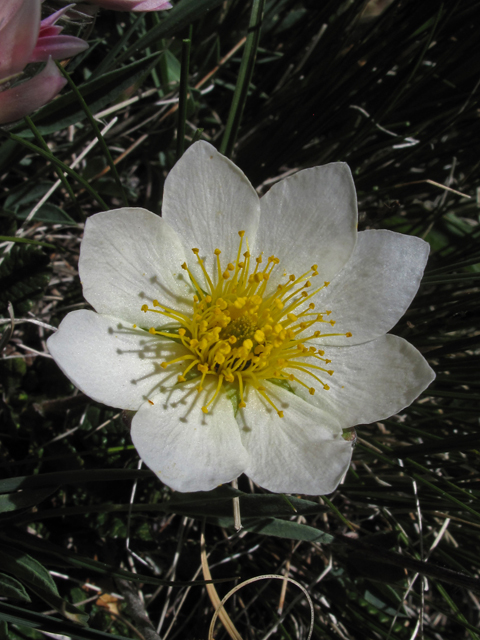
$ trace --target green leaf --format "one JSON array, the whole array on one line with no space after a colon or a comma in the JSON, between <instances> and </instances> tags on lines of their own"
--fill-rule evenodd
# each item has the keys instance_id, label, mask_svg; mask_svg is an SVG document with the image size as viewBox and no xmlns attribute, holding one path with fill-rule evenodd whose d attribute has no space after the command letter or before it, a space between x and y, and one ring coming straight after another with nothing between
<instances>
[{"instance_id":1,"label":"green leaf","mask_svg":"<svg viewBox=\"0 0 480 640\"><path fill-rule=\"evenodd\" d=\"M30 245L15 244L6 256L0 266L0 313L5 315L9 301L13 304L16 314L22 315L29 311L35 299L41 296L50 278L50 274L47 268L50 259L42 250Z\"/></svg>"},{"instance_id":2,"label":"green leaf","mask_svg":"<svg viewBox=\"0 0 480 640\"><path fill-rule=\"evenodd\" d=\"M153 471L145 470L123 469L94 469L96 470L65 471L48 473L37 475L14 477L0 480L0 493L9 493L18 489L36 489L50 487L56 488L67 484L73 484L89 482L95 483L104 481L117 482L123 480L150 478L154 477Z\"/></svg>"},{"instance_id":3,"label":"green leaf","mask_svg":"<svg viewBox=\"0 0 480 640\"><path fill-rule=\"evenodd\" d=\"M13 236L6 236L0 235L0 242L12 242L22 244L29 244L37 246L42 246L47 248L56 249L55 245L48 243L37 241L31 239Z\"/></svg>"},{"instance_id":4,"label":"green leaf","mask_svg":"<svg viewBox=\"0 0 480 640\"><path fill-rule=\"evenodd\" d=\"M0 513L4 513L30 507L36 505L55 491L56 487L25 491L21 491L0 495Z\"/></svg>"},{"instance_id":5,"label":"green leaf","mask_svg":"<svg viewBox=\"0 0 480 640\"><path fill-rule=\"evenodd\" d=\"M29 596L24 587L20 582L13 577L2 573L0 573L0 594L2 597L6 597L18 599L23 600L27 602L31 601Z\"/></svg>"},{"instance_id":6,"label":"green leaf","mask_svg":"<svg viewBox=\"0 0 480 640\"><path fill-rule=\"evenodd\" d=\"M79 609L65 600L47 590L29 585L30 587L39 597L69 620L83 626L86 625L89 618L89 615L83 612Z\"/></svg>"},{"instance_id":7,"label":"green leaf","mask_svg":"<svg viewBox=\"0 0 480 640\"><path fill-rule=\"evenodd\" d=\"M59 594L56 585L46 568L31 556L8 545L2 545L0 552L0 567L5 571L12 574L17 578L32 588L36 588L49 593L59 598Z\"/></svg>"},{"instance_id":8,"label":"green leaf","mask_svg":"<svg viewBox=\"0 0 480 640\"><path fill-rule=\"evenodd\" d=\"M160 39L171 37L181 30L197 20L210 10L214 9L222 4L224 0L183 0L174 5L173 9L169 11L166 18L141 38L117 59L117 64L122 61L127 59L136 52L144 50L148 47L157 43Z\"/></svg>"},{"instance_id":9,"label":"green leaf","mask_svg":"<svg viewBox=\"0 0 480 640\"><path fill-rule=\"evenodd\" d=\"M47 616L30 610L10 605L4 602L0 602L0 620L9 623L20 626L24 626L29 628L42 630L49 633L57 634L57 636L66 636L74 640L129 640L126 637L82 627L65 620L60 620L51 616Z\"/></svg>"},{"instance_id":10,"label":"green leaf","mask_svg":"<svg viewBox=\"0 0 480 640\"><path fill-rule=\"evenodd\" d=\"M45 203L38 209L33 218L34 221L44 222L54 224L76 224L75 220L59 207L50 203ZM18 212L15 216L18 219L22 220L26 219L32 208L28 208Z\"/></svg>"},{"instance_id":11,"label":"green leaf","mask_svg":"<svg viewBox=\"0 0 480 640\"><path fill-rule=\"evenodd\" d=\"M283 520L276 518L257 520L259 519L244 519L242 516L242 524L245 529L251 532L269 536L273 536L283 538L327 544L333 542L333 536L326 533L313 527L293 521ZM233 526L233 520L231 526Z\"/></svg>"},{"instance_id":12,"label":"green leaf","mask_svg":"<svg viewBox=\"0 0 480 640\"><path fill-rule=\"evenodd\" d=\"M159 54L152 54L124 67L116 69L92 81L87 82L78 88L92 113L100 111L111 104L126 90L130 87L150 69L157 61ZM83 120L87 117L84 110L72 90L50 103L38 111L33 119L34 123L42 135L57 131ZM28 138L32 136L31 132L19 124L11 131Z\"/></svg>"}]
</instances>

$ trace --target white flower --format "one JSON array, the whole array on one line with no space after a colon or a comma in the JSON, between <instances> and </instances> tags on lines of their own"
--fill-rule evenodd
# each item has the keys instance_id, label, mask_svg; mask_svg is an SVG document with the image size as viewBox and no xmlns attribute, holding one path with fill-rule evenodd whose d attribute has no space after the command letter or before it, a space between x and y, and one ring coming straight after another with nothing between
<instances>
[{"instance_id":1,"label":"white flower","mask_svg":"<svg viewBox=\"0 0 480 640\"><path fill-rule=\"evenodd\" d=\"M272 491L323 494L333 491L349 466L353 446L342 437L343 428L383 419L408 406L433 380L434 374L418 350L399 337L386 335L408 308L419 286L430 247L423 240L387 231L357 231L356 195L350 171L342 162L301 171L273 186L261 201L243 173L209 144L200 142L193 144L169 174L165 186L162 218L140 208L124 208L93 215L87 222L78 265L86 299L96 311L80 310L68 314L48 343L51 354L71 381L94 400L133 412L132 439L142 459L168 486L181 491L209 490L246 472L254 482Z\"/></svg>"}]
</instances>

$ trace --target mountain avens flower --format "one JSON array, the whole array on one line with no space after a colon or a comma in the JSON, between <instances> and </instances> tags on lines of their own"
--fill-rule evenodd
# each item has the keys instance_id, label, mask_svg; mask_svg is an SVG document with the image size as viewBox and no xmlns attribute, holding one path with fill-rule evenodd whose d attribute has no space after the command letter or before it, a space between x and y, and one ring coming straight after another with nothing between
<instances>
[{"instance_id":1,"label":"mountain avens flower","mask_svg":"<svg viewBox=\"0 0 480 640\"><path fill-rule=\"evenodd\" d=\"M387 231L357 231L356 193L349 168L341 162L304 170L274 185L260 200L244 174L210 145L200 141L191 146L166 178L162 218L143 209L125 208L96 214L87 221L80 255L79 270L85 297L96 311L80 310L68 314L48 343L51 354L72 382L96 401L135 412L132 422L132 438L142 460L169 486L180 491L209 490L244 473L271 491L319 494L333 492L349 466L353 446L342 433L354 425L384 419L409 405L432 382L434 374L418 350L399 337L387 334L409 306L419 285L430 248L423 240Z\"/></svg>"}]
</instances>

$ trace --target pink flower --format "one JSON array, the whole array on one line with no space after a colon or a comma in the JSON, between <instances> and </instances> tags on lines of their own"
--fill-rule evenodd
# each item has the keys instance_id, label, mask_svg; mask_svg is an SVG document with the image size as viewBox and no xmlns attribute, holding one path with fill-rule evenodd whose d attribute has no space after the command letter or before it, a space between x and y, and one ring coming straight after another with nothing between
<instances>
[{"instance_id":1,"label":"pink flower","mask_svg":"<svg viewBox=\"0 0 480 640\"><path fill-rule=\"evenodd\" d=\"M88 48L88 44L79 38L61 35L62 27L56 26L56 22L72 5L67 6L41 21L41 0L2 0L0 7L0 124L8 123L19 119L39 108L54 98L67 82L51 59L61 59L70 57ZM11 83L23 70L28 63L48 61L46 67L32 79L12 87Z\"/></svg>"},{"instance_id":2,"label":"pink flower","mask_svg":"<svg viewBox=\"0 0 480 640\"><path fill-rule=\"evenodd\" d=\"M21 72L29 61L35 47L39 31L41 12L41 0L2 0L0 7L0 80L4 79Z\"/></svg>"},{"instance_id":3,"label":"pink flower","mask_svg":"<svg viewBox=\"0 0 480 640\"><path fill-rule=\"evenodd\" d=\"M56 96L67 82L65 78L60 73L52 59L50 58L45 67L38 75L31 79L14 87L0 93L0 124L5 124L19 119L31 113L51 100Z\"/></svg>"},{"instance_id":4,"label":"pink flower","mask_svg":"<svg viewBox=\"0 0 480 640\"><path fill-rule=\"evenodd\" d=\"M132 11L137 12L158 11L172 8L172 4L166 0L88 0L93 4L106 9L110 9L120 11Z\"/></svg>"},{"instance_id":5,"label":"pink flower","mask_svg":"<svg viewBox=\"0 0 480 640\"><path fill-rule=\"evenodd\" d=\"M69 58L87 49L89 45L83 40L77 37L60 35L64 28L56 25L57 20L74 5L68 5L41 21L39 35L35 47L28 62L37 62L46 61L50 56L54 59L62 59Z\"/></svg>"}]
</instances>

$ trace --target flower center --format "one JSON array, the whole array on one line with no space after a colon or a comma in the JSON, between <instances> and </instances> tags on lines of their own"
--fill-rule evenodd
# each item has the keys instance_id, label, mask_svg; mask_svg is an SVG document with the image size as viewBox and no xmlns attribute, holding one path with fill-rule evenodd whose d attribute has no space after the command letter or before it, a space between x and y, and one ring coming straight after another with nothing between
<instances>
[{"instance_id":1,"label":"flower center","mask_svg":"<svg viewBox=\"0 0 480 640\"><path fill-rule=\"evenodd\" d=\"M319 329L327 324L333 327L336 321L328 319L332 311L315 312L315 304L308 301L330 283L324 282L315 288L311 281L319 276L316 263L305 273L299 276L285 275L286 281L267 293L268 281L281 260L272 255L264 262L262 253L253 261L249 250L242 252L245 232L239 231L240 240L236 260L222 266L219 249L215 249L217 277L216 285L207 271L197 248L192 249L205 278L206 292L198 283L185 262L182 267L188 273L195 291L191 313L187 315L165 306L154 300L152 308L142 305L143 312L154 311L172 320L179 326L167 332L152 327L148 331L153 335L161 335L181 342L186 350L186 354L160 365L164 368L177 365L181 371L177 377L179 384L194 372L201 378L196 390L201 391L206 377L213 376L217 381L216 391L202 408L203 413L208 413L208 408L226 385L238 385L239 407L245 407L244 390L247 385L252 385L282 418L284 413L277 408L261 383L266 380L282 384L294 381L305 387L313 395L315 390L298 377L299 373L307 374L326 390L330 387L323 381L325 374L331 376L335 372L326 366L332 361L324 357L324 351L305 343L314 338L351 334L324 333Z\"/></svg>"}]
</instances>

